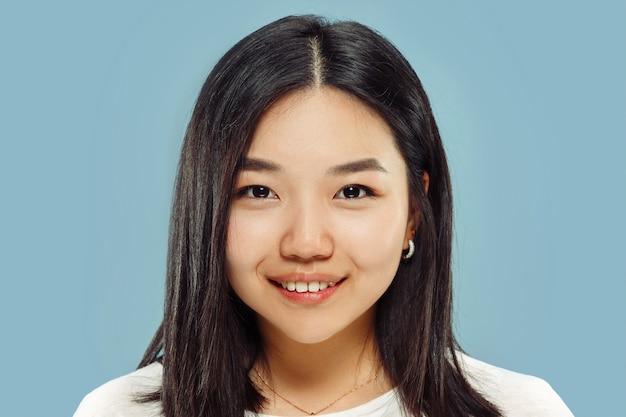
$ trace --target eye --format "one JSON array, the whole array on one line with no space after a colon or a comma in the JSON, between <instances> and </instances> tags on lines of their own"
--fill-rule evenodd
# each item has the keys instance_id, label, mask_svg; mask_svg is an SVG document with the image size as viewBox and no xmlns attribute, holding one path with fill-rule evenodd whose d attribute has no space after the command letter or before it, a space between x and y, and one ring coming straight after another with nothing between
<instances>
[{"instance_id":1,"label":"eye","mask_svg":"<svg viewBox=\"0 0 626 417\"><path fill-rule=\"evenodd\" d=\"M372 190L367 187L360 185L348 185L340 190L335 194L335 198L346 199L354 199L363 198L369 196L374 196Z\"/></svg>"},{"instance_id":2,"label":"eye","mask_svg":"<svg viewBox=\"0 0 626 417\"><path fill-rule=\"evenodd\" d=\"M239 190L237 194L239 197L243 197L257 199L263 199L276 198L277 196L275 192L269 188L261 185L252 185L243 188Z\"/></svg>"}]
</instances>

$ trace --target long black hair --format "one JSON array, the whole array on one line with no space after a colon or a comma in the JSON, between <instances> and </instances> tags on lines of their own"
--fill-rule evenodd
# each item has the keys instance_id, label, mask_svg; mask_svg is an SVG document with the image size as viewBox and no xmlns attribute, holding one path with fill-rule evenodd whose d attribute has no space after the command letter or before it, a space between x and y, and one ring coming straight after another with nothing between
<instances>
[{"instance_id":1,"label":"long black hair","mask_svg":"<svg viewBox=\"0 0 626 417\"><path fill-rule=\"evenodd\" d=\"M264 400L247 375L259 354L259 336L253 312L230 290L225 270L225 245L232 190L259 118L277 100L294 91L325 86L334 87L358 99L376 111L389 125L408 169L410 201L421 220L415 236L416 254L409 262L402 262L391 285L378 302L375 330L378 348L384 368L407 410L415 416L500 416L496 408L470 386L460 369L455 353L458 348L451 330L452 289L450 266L452 222L452 204L449 174L444 150L427 97L417 76L402 54L386 39L366 26L353 22L330 23L316 16L292 16L275 21L244 38L223 56L208 77L200 93L185 136L178 172L171 218L164 319L139 366L161 359L164 369L162 390L153 397L161 399L165 417L242 417L245 410L260 411ZM426 192L422 179L425 172L431 178Z\"/></svg>"}]
</instances>

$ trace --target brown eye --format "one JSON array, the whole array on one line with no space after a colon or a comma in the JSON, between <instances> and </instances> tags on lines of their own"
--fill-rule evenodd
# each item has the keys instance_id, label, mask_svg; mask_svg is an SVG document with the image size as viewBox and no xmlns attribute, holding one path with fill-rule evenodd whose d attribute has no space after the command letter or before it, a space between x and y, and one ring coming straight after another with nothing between
<instances>
[{"instance_id":1,"label":"brown eye","mask_svg":"<svg viewBox=\"0 0 626 417\"><path fill-rule=\"evenodd\" d=\"M255 199L259 199L276 198L276 193L269 188L261 185L255 185L246 187L240 190L238 194L242 197L246 197Z\"/></svg>"},{"instance_id":2,"label":"brown eye","mask_svg":"<svg viewBox=\"0 0 626 417\"><path fill-rule=\"evenodd\" d=\"M374 194L370 189L364 186L358 185L348 185L336 193L335 198L346 199L355 199L362 198L368 196L373 196Z\"/></svg>"},{"instance_id":3,"label":"brown eye","mask_svg":"<svg viewBox=\"0 0 626 417\"><path fill-rule=\"evenodd\" d=\"M261 186L253 186L255 187L251 187L251 194L256 198L267 198L270 194L271 190L268 188Z\"/></svg>"}]
</instances>

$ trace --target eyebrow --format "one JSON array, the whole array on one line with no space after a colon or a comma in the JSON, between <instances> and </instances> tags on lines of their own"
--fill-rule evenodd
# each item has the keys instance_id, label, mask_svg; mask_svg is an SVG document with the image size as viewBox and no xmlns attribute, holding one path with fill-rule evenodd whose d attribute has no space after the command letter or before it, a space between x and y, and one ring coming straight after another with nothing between
<instances>
[{"instance_id":1,"label":"eyebrow","mask_svg":"<svg viewBox=\"0 0 626 417\"><path fill-rule=\"evenodd\" d=\"M249 158L244 158L241 170L248 171L271 171L273 172L282 171L282 168L278 165L272 162L263 159Z\"/></svg>"},{"instance_id":2,"label":"eyebrow","mask_svg":"<svg viewBox=\"0 0 626 417\"><path fill-rule=\"evenodd\" d=\"M333 176L359 172L364 171L378 171L386 173L388 172L377 159L373 158L369 158L350 162L332 167L327 170L327 174Z\"/></svg>"},{"instance_id":3,"label":"eyebrow","mask_svg":"<svg viewBox=\"0 0 626 417\"><path fill-rule=\"evenodd\" d=\"M334 166L327 169L326 174L331 176L335 176L366 171L377 171L386 173L388 172L376 158L367 158ZM250 158L244 158L242 166L242 171L260 171L279 172L283 170L280 165L264 159Z\"/></svg>"}]
</instances>

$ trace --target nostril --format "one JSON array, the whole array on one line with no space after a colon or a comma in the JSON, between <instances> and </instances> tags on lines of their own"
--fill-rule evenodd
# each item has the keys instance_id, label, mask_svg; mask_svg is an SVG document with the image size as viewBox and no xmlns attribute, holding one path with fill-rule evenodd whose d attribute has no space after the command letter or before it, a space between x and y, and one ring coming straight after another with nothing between
<instances>
[{"instance_id":1,"label":"nostril","mask_svg":"<svg viewBox=\"0 0 626 417\"><path fill-rule=\"evenodd\" d=\"M280 244L280 252L283 257L296 260L300 262L307 262L331 257L334 250L332 231L332 226L329 222L330 215L320 201L308 199L304 200L296 199L287 212L283 222L284 232Z\"/></svg>"}]
</instances>

